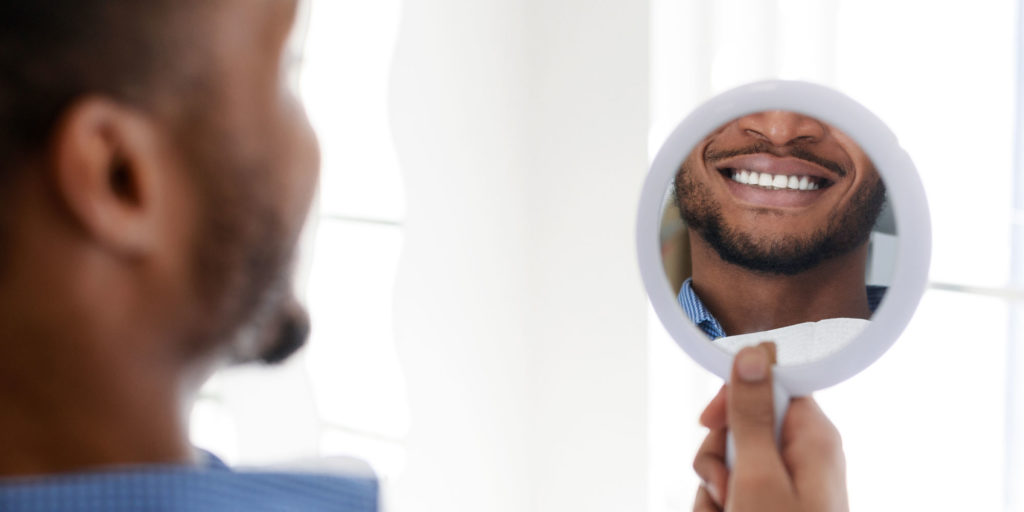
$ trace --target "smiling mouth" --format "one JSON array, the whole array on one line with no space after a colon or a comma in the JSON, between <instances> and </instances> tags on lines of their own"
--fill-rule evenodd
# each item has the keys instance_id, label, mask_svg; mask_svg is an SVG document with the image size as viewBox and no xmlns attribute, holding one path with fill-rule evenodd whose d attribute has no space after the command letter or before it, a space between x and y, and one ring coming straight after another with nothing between
<instances>
[{"instance_id":1,"label":"smiling mouth","mask_svg":"<svg viewBox=\"0 0 1024 512\"><path fill-rule=\"evenodd\" d=\"M790 174L790 175L751 171L747 169L730 168L726 167L718 170L723 176L740 184L765 190L782 191L815 191L830 187L834 182L826 178L808 175Z\"/></svg>"}]
</instances>

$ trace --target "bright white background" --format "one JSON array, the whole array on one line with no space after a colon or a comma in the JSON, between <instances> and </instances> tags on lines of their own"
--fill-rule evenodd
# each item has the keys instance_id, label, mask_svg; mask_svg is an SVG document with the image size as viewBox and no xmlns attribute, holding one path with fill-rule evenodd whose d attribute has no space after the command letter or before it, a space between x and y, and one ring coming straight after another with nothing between
<instances>
[{"instance_id":1,"label":"bright white background","mask_svg":"<svg viewBox=\"0 0 1024 512\"><path fill-rule=\"evenodd\" d=\"M1011 262L1024 254L1012 252L1016 112L1019 90L1017 74L1018 23L1016 2L936 2L840 0L710 1L654 0L652 20L652 151L688 110L710 95L751 80L771 77L810 80L835 87L862 102L888 123L917 164L932 206L934 242L931 278L936 284L924 296L920 310L902 338L877 364L852 380L820 393L817 398L843 434L848 463L848 478L852 510L1024 510L1020 495L1020 454L1008 450L1021 439L1021 422L1010 423L1008 412L1019 411L1024 400L1007 376L1023 369L1009 351L1022 334L1011 332L1009 301L994 296L1011 294ZM687 510L696 480L684 459L691 454L704 433L693 425L694 411L718 388L677 350L652 320L651 385L652 510ZM945 292L945 288L981 287L980 293Z\"/></svg>"},{"instance_id":2,"label":"bright white background","mask_svg":"<svg viewBox=\"0 0 1024 512\"><path fill-rule=\"evenodd\" d=\"M238 465L292 465L311 458L353 456L367 460L384 479L389 509L403 511L688 511L697 482L688 465L703 435L695 417L720 385L676 348L647 309L632 250L636 200L648 161L670 129L696 104L732 86L764 78L807 79L835 87L865 104L887 122L916 161L931 202L934 236L933 286L904 336L873 368L818 396L844 436L853 510L1024 510L1020 482L1023 396L1013 375L1024 367L1012 341L1024 339L1008 299L1024 274L1010 264L1024 261L1010 234L1024 216L1015 212L1017 117L1018 5L1010 0L966 3L863 0L430 0L311 0L302 27L304 50L298 84L322 144L324 160L321 190L304 242L299 287L314 317L310 346L281 368L246 367L220 373L206 388L193 414L193 440Z\"/></svg>"}]
</instances>

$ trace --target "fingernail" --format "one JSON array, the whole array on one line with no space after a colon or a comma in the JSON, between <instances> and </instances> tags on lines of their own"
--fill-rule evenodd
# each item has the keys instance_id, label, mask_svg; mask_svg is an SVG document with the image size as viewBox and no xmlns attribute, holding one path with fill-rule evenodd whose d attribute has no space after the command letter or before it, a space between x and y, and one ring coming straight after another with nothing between
<instances>
[{"instance_id":1,"label":"fingernail","mask_svg":"<svg viewBox=\"0 0 1024 512\"><path fill-rule=\"evenodd\" d=\"M720 506L722 505L721 495L720 494L717 487L715 485L705 481L705 487L714 502Z\"/></svg>"},{"instance_id":2,"label":"fingernail","mask_svg":"<svg viewBox=\"0 0 1024 512\"><path fill-rule=\"evenodd\" d=\"M761 381L767 376L768 368L768 360L766 352L759 348L748 348L739 352L736 363L738 376L744 381L753 383Z\"/></svg>"}]
</instances>

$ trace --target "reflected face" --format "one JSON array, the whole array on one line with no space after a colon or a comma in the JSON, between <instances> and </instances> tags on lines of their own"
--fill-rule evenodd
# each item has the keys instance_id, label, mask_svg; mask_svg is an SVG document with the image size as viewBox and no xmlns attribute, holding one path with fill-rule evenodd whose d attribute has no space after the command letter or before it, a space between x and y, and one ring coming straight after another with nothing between
<instances>
[{"instance_id":1,"label":"reflected face","mask_svg":"<svg viewBox=\"0 0 1024 512\"><path fill-rule=\"evenodd\" d=\"M706 241L724 260L757 272L791 275L805 271L832 257L844 254L866 243L885 200L884 186L873 164L857 143L836 128L813 118L786 111L766 111L739 118L714 131L698 144L683 163L676 177L675 194L683 216L692 232Z\"/></svg>"}]
</instances>

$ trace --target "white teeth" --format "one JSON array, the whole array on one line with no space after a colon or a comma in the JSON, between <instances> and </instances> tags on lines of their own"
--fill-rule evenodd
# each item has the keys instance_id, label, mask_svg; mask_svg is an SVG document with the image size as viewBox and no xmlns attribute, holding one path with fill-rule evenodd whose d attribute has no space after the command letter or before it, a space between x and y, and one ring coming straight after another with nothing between
<instances>
[{"instance_id":1,"label":"white teeth","mask_svg":"<svg viewBox=\"0 0 1024 512\"><path fill-rule=\"evenodd\" d=\"M767 173L760 173L743 169L732 172L731 179L739 183L775 190L817 190L821 188L818 182L813 180L808 176L799 176L775 175Z\"/></svg>"}]
</instances>

